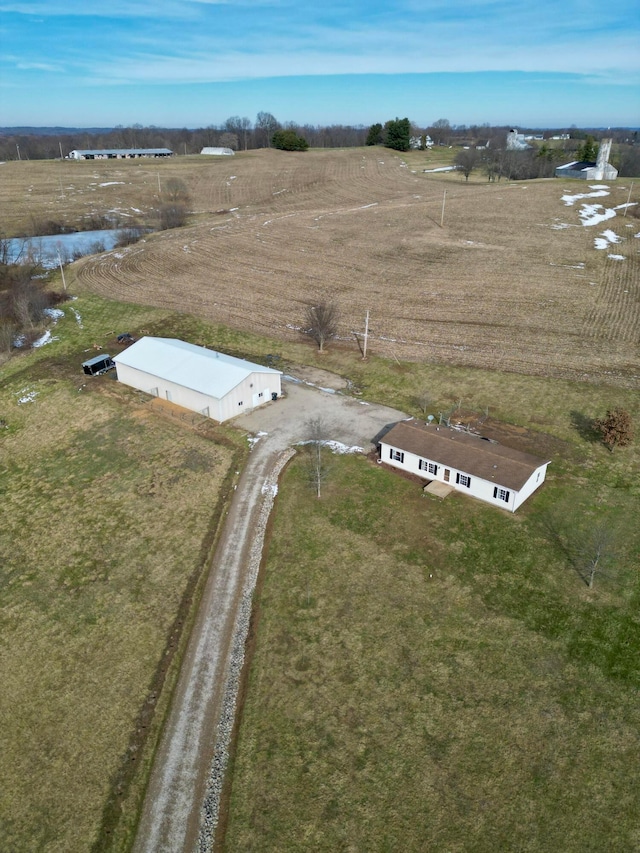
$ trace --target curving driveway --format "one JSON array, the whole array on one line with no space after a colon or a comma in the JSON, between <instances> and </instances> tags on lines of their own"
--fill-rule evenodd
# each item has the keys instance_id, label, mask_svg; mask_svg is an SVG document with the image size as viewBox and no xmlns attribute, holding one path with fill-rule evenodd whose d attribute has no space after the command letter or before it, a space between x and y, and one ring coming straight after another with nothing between
<instances>
[{"instance_id":1,"label":"curving driveway","mask_svg":"<svg viewBox=\"0 0 640 853\"><path fill-rule=\"evenodd\" d=\"M326 374L320 378L321 389L287 377L283 383L284 398L234 420L234 424L259 437L252 450L233 497L187 649L172 704L151 775L134 849L135 853L181 853L211 850L217 821L218 799L226 766L226 751L235 713L235 702L251 608L251 601L261 557L266 525L277 489L278 474L294 453L295 444L308 438L307 421L321 416L331 439L369 451L376 437L386 426L406 417L404 413L387 407L365 403L325 389L340 387L340 378Z\"/></svg>"}]
</instances>

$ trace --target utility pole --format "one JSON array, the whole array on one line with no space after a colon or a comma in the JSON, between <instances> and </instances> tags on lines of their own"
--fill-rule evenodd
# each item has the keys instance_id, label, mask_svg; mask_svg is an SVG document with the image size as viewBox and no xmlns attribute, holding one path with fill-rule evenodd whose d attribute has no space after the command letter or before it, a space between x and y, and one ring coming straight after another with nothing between
<instances>
[{"instance_id":1,"label":"utility pole","mask_svg":"<svg viewBox=\"0 0 640 853\"><path fill-rule=\"evenodd\" d=\"M632 180L630 187L624 213L624 218L626 218L629 205L634 182Z\"/></svg>"},{"instance_id":2,"label":"utility pole","mask_svg":"<svg viewBox=\"0 0 640 853\"><path fill-rule=\"evenodd\" d=\"M363 354L362 356L363 360L366 359L367 351L368 334L369 326L369 310L368 308L366 313L365 328L363 348Z\"/></svg>"},{"instance_id":3,"label":"utility pole","mask_svg":"<svg viewBox=\"0 0 640 853\"><path fill-rule=\"evenodd\" d=\"M60 155L62 161L64 159L63 154L62 148L61 141L59 141Z\"/></svg>"},{"instance_id":4,"label":"utility pole","mask_svg":"<svg viewBox=\"0 0 640 853\"><path fill-rule=\"evenodd\" d=\"M441 218L440 227L443 227L444 219L445 208L446 196L446 188L443 193L443 197L441 214Z\"/></svg>"},{"instance_id":5,"label":"utility pole","mask_svg":"<svg viewBox=\"0 0 640 853\"><path fill-rule=\"evenodd\" d=\"M67 288L66 283L63 266L59 249L58 248L57 254L62 278L63 286L65 292Z\"/></svg>"},{"instance_id":6,"label":"utility pole","mask_svg":"<svg viewBox=\"0 0 640 853\"><path fill-rule=\"evenodd\" d=\"M16 143L16 146L18 158L19 162L21 159L20 151L19 147L19 144Z\"/></svg>"}]
</instances>

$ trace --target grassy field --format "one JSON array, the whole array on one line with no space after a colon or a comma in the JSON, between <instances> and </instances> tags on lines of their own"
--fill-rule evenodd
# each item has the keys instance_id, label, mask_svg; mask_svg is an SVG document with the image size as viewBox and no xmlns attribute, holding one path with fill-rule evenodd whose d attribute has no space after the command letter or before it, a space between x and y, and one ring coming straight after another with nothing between
<instances>
[{"instance_id":1,"label":"grassy field","mask_svg":"<svg viewBox=\"0 0 640 853\"><path fill-rule=\"evenodd\" d=\"M58 341L3 365L0 389L0 492L3 500L0 533L0 716L3 734L0 763L0 848L9 851L85 851L104 848L112 834L125 840L131 833L162 718L176 671L181 649L230 486L230 481L245 452L241 440L228 430L198 428L157 417L141 397L108 377L90 379L82 374L83 345L112 335L112 322L120 329L162 319L160 312L109 303L93 297L65 305L66 315L54 328Z\"/></svg>"},{"instance_id":2,"label":"grassy field","mask_svg":"<svg viewBox=\"0 0 640 853\"><path fill-rule=\"evenodd\" d=\"M6 163L0 188L0 230L22 234L43 218L78 226L110 211L126 221L158 205L158 186L177 176L189 187L194 211L190 227L72 265L66 279L76 300L65 303L51 344L0 365L0 483L3 511L0 533L0 713L4 735L0 758L0 845L12 851L128 850L146 777L229 484L247 443L233 431L162 418L138 395L106 378L87 380L79 363L99 351L116 352L119 332L173 336L259 361L274 354L285 371L304 363L341 374L359 396L419 414L417 397L426 390L434 415L458 406L486 412L509 425L509 441L553 460L547 484L514 518L457 496L441 504L421 497L415 485L361 459L336 459L320 503L306 490L303 466L294 463L284 479L257 617L258 634L235 770L227 845L229 850L469 850L558 850L633 849L640 846L637 784L638 538L640 455L636 447L611 454L593 441L587 425L609 407L625 406L638 424L640 267L631 219L613 218L599 228L584 228L560 196L588 191L577 183L549 181L494 185L425 173L452 153L345 150L292 155L262 150L219 162L190 156L165 163ZM571 563L572 530L585 533L602 518L617 530L617 573L588 592ZM342 312L341 339L322 357L298 333L305 304L323 292L337 299ZM595 249L593 238L607 227L620 236L623 262ZM362 362L354 337L369 307L372 317L369 360ZM627 200L628 185L618 181L602 204L612 208ZM439 226L444 190L447 194L445 228Z\"/></svg>"},{"instance_id":3,"label":"grassy field","mask_svg":"<svg viewBox=\"0 0 640 853\"><path fill-rule=\"evenodd\" d=\"M548 483L515 517L457 495L443 502L423 497L418 486L361 458L336 458L319 502L308 485L304 462L293 463L281 484L271 546L256 607L254 647L233 773L225 851L497 851L592 851L637 849L640 844L638 785L640 650L637 512L639 507L638 452L613 454L574 435L570 441L558 440ZM562 506L562 525L590 525L606 511L615 514L620 534L616 579L606 578L590 592L576 574L562 545L548 534L548 519Z\"/></svg>"}]
</instances>

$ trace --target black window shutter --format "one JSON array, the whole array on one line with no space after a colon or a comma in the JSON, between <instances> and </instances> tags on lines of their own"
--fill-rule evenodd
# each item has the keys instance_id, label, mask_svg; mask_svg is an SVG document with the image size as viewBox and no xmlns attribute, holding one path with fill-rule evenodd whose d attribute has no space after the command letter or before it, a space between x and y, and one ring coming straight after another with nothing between
<instances>
[{"instance_id":1,"label":"black window shutter","mask_svg":"<svg viewBox=\"0 0 640 853\"><path fill-rule=\"evenodd\" d=\"M498 491L498 486L494 487L493 495L494 499L497 497Z\"/></svg>"}]
</instances>

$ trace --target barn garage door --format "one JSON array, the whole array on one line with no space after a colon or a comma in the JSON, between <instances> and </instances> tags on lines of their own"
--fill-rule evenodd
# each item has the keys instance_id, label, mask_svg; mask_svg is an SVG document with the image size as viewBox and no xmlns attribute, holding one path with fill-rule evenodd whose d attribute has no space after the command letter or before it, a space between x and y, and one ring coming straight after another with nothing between
<instances>
[{"instance_id":1,"label":"barn garage door","mask_svg":"<svg viewBox=\"0 0 640 853\"><path fill-rule=\"evenodd\" d=\"M253 394L253 399L252 404L254 408L260 405L270 399L270 392L267 388L266 390Z\"/></svg>"}]
</instances>

